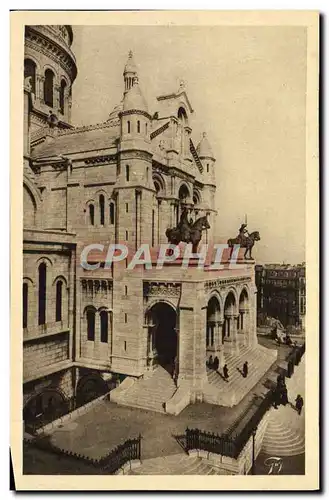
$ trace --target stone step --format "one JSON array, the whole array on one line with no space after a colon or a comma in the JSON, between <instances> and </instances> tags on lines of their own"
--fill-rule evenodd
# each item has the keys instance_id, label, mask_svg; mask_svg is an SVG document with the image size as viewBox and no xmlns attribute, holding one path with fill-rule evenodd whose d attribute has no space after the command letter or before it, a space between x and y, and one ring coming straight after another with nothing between
<instances>
[{"instance_id":1,"label":"stone step","mask_svg":"<svg viewBox=\"0 0 329 500\"><path fill-rule=\"evenodd\" d=\"M123 405L164 413L163 404L170 399L176 390L176 387L171 377L165 369L159 366L154 372L145 379L141 379L135 382L133 386L129 388L126 392L122 394L117 402Z\"/></svg>"}]
</instances>

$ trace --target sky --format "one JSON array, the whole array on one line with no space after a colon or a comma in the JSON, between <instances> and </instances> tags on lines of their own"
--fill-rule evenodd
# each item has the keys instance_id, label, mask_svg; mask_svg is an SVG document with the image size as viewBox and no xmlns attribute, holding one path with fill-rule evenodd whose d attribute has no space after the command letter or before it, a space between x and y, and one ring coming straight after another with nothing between
<instances>
[{"instance_id":1,"label":"sky","mask_svg":"<svg viewBox=\"0 0 329 500\"><path fill-rule=\"evenodd\" d=\"M306 176L305 153L306 123L306 58L307 42L306 29L302 27L276 26L243 27L232 26L74 26L74 39L72 49L77 59L78 75L73 87L72 121L75 126L104 122L116 104L121 101L123 90L123 70L129 50L133 51L139 74L139 82L148 103L151 114L157 110L155 96L177 91L181 79L185 81L187 94L194 110L190 120L193 141L196 145L201 138L202 132L206 131L216 159L216 207L218 211L216 234L222 238L235 237L246 213L249 231L259 230L261 239L256 245L253 253L258 263L299 263L305 260L305 208Z\"/></svg>"}]
</instances>

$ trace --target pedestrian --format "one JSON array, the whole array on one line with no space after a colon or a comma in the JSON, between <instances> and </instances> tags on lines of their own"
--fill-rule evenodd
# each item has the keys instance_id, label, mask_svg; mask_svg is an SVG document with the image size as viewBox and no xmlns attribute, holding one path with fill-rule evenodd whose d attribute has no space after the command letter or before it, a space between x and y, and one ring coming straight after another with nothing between
<instances>
[{"instance_id":1,"label":"pedestrian","mask_svg":"<svg viewBox=\"0 0 329 500\"><path fill-rule=\"evenodd\" d=\"M278 409L278 404L279 394L278 389L273 389L272 392L272 400L274 409Z\"/></svg>"},{"instance_id":2,"label":"pedestrian","mask_svg":"<svg viewBox=\"0 0 329 500\"><path fill-rule=\"evenodd\" d=\"M213 365L213 369L216 371L218 370L219 366L219 360L217 356L214 359Z\"/></svg>"},{"instance_id":3,"label":"pedestrian","mask_svg":"<svg viewBox=\"0 0 329 500\"><path fill-rule=\"evenodd\" d=\"M248 374L248 361L245 361L244 365L243 363L243 377L246 378Z\"/></svg>"},{"instance_id":4,"label":"pedestrian","mask_svg":"<svg viewBox=\"0 0 329 500\"><path fill-rule=\"evenodd\" d=\"M223 375L225 380L227 380L229 378L229 374L227 364L225 364L223 368Z\"/></svg>"},{"instance_id":5,"label":"pedestrian","mask_svg":"<svg viewBox=\"0 0 329 500\"><path fill-rule=\"evenodd\" d=\"M281 389L281 401L284 406L286 406L288 403L288 393L286 385L284 383L284 385Z\"/></svg>"},{"instance_id":6,"label":"pedestrian","mask_svg":"<svg viewBox=\"0 0 329 500\"><path fill-rule=\"evenodd\" d=\"M303 404L304 404L302 396L299 394L298 394L295 401L295 404L298 414L301 415L302 407L303 409Z\"/></svg>"},{"instance_id":7,"label":"pedestrian","mask_svg":"<svg viewBox=\"0 0 329 500\"><path fill-rule=\"evenodd\" d=\"M209 369L213 369L213 358L211 354L208 361L208 365Z\"/></svg>"}]
</instances>

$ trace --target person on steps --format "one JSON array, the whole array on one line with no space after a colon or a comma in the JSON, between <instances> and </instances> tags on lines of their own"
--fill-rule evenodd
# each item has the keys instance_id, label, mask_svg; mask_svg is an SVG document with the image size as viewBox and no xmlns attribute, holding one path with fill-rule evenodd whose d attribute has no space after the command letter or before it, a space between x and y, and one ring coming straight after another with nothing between
<instances>
[{"instance_id":1,"label":"person on steps","mask_svg":"<svg viewBox=\"0 0 329 500\"><path fill-rule=\"evenodd\" d=\"M295 403L296 409L299 415L301 415L302 409L304 404L302 396L299 393L296 398Z\"/></svg>"},{"instance_id":2,"label":"person on steps","mask_svg":"<svg viewBox=\"0 0 329 500\"><path fill-rule=\"evenodd\" d=\"M246 378L248 374L248 361L245 361L244 365L243 363L243 377Z\"/></svg>"},{"instance_id":3,"label":"person on steps","mask_svg":"<svg viewBox=\"0 0 329 500\"><path fill-rule=\"evenodd\" d=\"M227 364L225 364L223 368L223 375L225 380L227 381L229 377L229 374Z\"/></svg>"},{"instance_id":4,"label":"person on steps","mask_svg":"<svg viewBox=\"0 0 329 500\"><path fill-rule=\"evenodd\" d=\"M216 371L218 370L219 366L219 360L217 356L214 359L213 365L213 369Z\"/></svg>"}]
</instances>

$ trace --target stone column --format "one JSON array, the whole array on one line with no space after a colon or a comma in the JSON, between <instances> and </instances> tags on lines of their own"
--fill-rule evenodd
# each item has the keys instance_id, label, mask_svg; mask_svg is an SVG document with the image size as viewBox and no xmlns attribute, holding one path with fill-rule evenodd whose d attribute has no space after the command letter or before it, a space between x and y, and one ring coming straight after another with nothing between
<instances>
[{"instance_id":1,"label":"stone column","mask_svg":"<svg viewBox=\"0 0 329 500\"><path fill-rule=\"evenodd\" d=\"M231 331L232 339L232 351L234 354L238 354L239 350L238 335L238 331L237 324L238 326L239 315L233 315L232 322L232 327Z\"/></svg>"},{"instance_id":2,"label":"stone column","mask_svg":"<svg viewBox=\"0 0 329 500\"><path fill-rule=\"evenodd\" d=\"M60 91L61 89L59 85L55 84L54 87L53 106L56 114L58 114L60 111Z\"/></svg>"},{"instance_id":3,"label":"stone column","mask_svg":"<svg viewBox=\"0 0 329 500\"><path fill-rule=\"evenodd\" d=\"M45 77L39 74L37 74L36 77L36 99L40 101L42 104L44 101L44 85Z\"/></svg>"},{"instance_id":4,"label":"stone column","mask_svg":"<svg viewBox=\"0 0 329 500\"><path fill-rule=\"evenodd\" d=\"M224 321L220 320L216 322L215 327L215 336L214 340L215 354L218 358L220 363L220 366L223 367L225 363L224 348L224 344L222 340L222 329Z\"/></svg>"}]
</instances>

